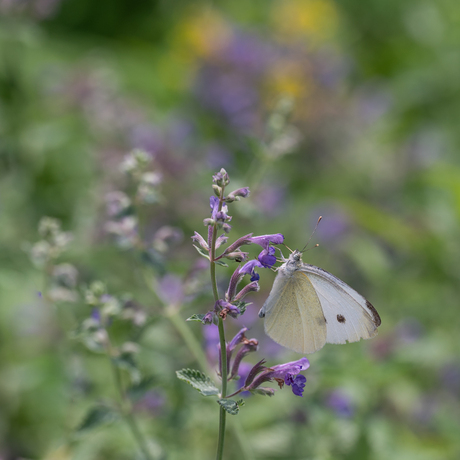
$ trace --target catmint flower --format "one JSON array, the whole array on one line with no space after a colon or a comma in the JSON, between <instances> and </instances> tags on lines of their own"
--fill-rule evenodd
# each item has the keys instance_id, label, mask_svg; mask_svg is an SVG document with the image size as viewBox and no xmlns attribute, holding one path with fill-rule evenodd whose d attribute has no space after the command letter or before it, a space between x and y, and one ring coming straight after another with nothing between
<instances>
[{"instance_id":1,"label":"catmint flower","mask_svg":"<svg viewBox=\"0 0 460 460\"><path fill-rule=\"evenodd\" d=\"M253 237L250 238L250 242L253 243L257 244L261 246L266 250L268 250L270 243L276 244L280 244L283 243L284 239L284 235L277 233L279 234L274 234L264 235Z\"/></svg>"},{"instance_id":2,"label":"catmint flower","mask_svg":"<svg viewBox=\"0 0 460 460\"><path fill-rule=\"evenodd\" d=\"M276 263L275 248L273 247L268 247L268 249L265 249L259 254L258 259L261 264L266 268L270 268L271 267Z\"/></svg>"},{"instance_id":3,"label":"catmint flower","mask_svg":"<svg viewBox=\"0 0 460 460\"><path fill-rule=\"evenodd\" d=\"M226 249L222 255L223 256L228 253L231 253L235 251L239 248L244 245L250 244L251 242L252 233L251 233L239 238Z\"/></svg>"},{"instance_id":4,"label":"catmint flower","mask_svg":"<svg viewBox=\"0 0 460 460\"><path fill-rule=\"evenodd\" d=\"M47 240L53 239L61 230L61 225L59 220L55 218L48 217L44 217L39 221L38 228L38 232L41 237Z\"/></svg>"},{"instance_id":5,"label":"catmint flower","mask_svg":"<svg viewBox=\"0 0 460 460\"><path fill-rule=\"evenodd\" d=\"M216 185L220 187L224 187L230 183L230 182L228 174L224 168L223 167L220 171L213 176L213 181Z\"/></svg>"},{"instance_id":6,"label":"catmint flower","mask_svg":"<svg viewBox=\"0 0 460 460\"><path fill-rule=\"evenodd\" d=\"M114 191L109 193L105 196L107 216L112 217L118 218L131 206L131 202L128 196L124 192L118 191Z\"/></svg>"},{"instance_id":7,"label":"catmint flower","mask_svg":"<svg viewBox=\"0 0 460 460\"><path fill-rule=\"evenodd\" d=\"M216 249L220 247L222 245L227 243L228 237L223 234L224 235L219 236L216 240L216 246L215 244Z\"/></svg>"},{"instance_id":8,"label":"catmint flower","mask_svg":"<svg viewBox=\"0 0 460 460\"><path fill-rule=\"evenodd\" d=\"M284 380L285 384L289 386L291 386L293 393L297 396L298 396L302 397L306 381L306 377L300 374L294 377L294 376L290 374L286 374Z\"/></svg>"},{"instance_id":9,"label":"catmint flower","mask_svg":"<svg viewBox=\"0 0 460 460\"><path fill-rule=\"evenodd\" d=\"M276 381L281 389L284 384L290 386L294 394L301 397L302 395L306 380L304 376L297 378L298 374L302 371L307 369L310 365L310 364L307 358L302 358L296 361L274 366L270 368L263 366L264 361L263 360L256 364L248 376L245 383L245 389L250 390L256 389L263 383L272 381Z\"/></svg>"},{"instance_id":10,"label":"catmint flower","mask_svg":"<svg viewBox=\"0 0 460 460\"><path fill-rule=\"evenodd\" d=\"M219 258L219 259L224 257L225 258L231 260L233 260L239 263L243 262L244 261L248 258L249 254L249 253L246 252L236 251L234 252L225 254L220 257Z\"/></svg>"},{"instance_id":11,"label":"catmint flower","mask_svg":"<svg viewBox=\"0 0 460 460\"><path fill-rule=\"evenodd\" d=\"M52 274L54 282L61 286L71 289L76 287L77 283L78 272L76 268L72 265L67 263L65 263L54 266Z\"/></svg>"},{"instance_id":12,"label":"catmint flower","mask_svg":"<svg viewBox=\"0 0 460 460\"><path fill-rule=\"evenodd\" d=\"M228 314L234 318L235 318L241 313L239 309L239 308L224 300L221 299L216 302L215 306L215 310L224 320Z\"/></svg>"},{"instance_id":13,"label":"catmint flower","mask_svg":"<svg viewBox=\"0 0 460 460\"><path fill-rule=\"evenodd\" d=\"M244 187L236 190L230 193L224 200L228 203L236 201L238 201L242 198L245 198L249 196L250 192L248 187Z\"/></svg>"},{"instance_id":14,"label":"catmint flower","mask_svg":"<svg viewBox=\"0 0 460 460\"><path fill-rule=\"evenodd\" d=\"M250 274L251 276L251 281L258 281L260 277L258 273L254 271L256 267L265 268L259 260L252 260L248 262L241 268L240 273L245 274Z\"/></svg>"},{"instance_id":15,"label":"catmint flower","mask_svg":"<svg viewBox=\"0 0 460 460\"><path fill-rule=\"evenodd\" d=\"M116 236L117 242L120 247L127 249L135 246L138 240L138 219L134 216L127 216L117 221L110 221L106 223L104 227L107 232L112 234Z\"/></svg>"},{"instance_id":16,"label":"catmint flower","mask_svg":"<svg viewBox=\"0 0 460 460\"><path fill-rule=\"evenodd\" d=\"M195 231L194 234L195 235L191 237L193 241L199 244L205 251L209 252L209 247L207 243L201 235Z\"/></svg>"},{"instance_id":17,"label":"catmint flower","mask_svg":"<svg viewBox=\"0 0 460 460\"><path fill-rule=\"evenodd\" d=\"M144 203L151 204L159 201L159 195L157 191L157 187L160 182L162 178L161 174L154 172L148 172L141 175L140 179L140 183L138 187L137 194L137 198Z\"/></svg>"},{"instance_id":18,"label":"catmint flower","mask_svg":"<svg viewBox=\"0 0 460 460\"><path fill-rule=\"evenodd\" d=\"M239 372L239 367L243 358L249 353L252 352L257 351L258 345L258 341L255 339L247 339L244 337L243 341L242 339L243 344L236 355L233 363L231 373L230 372L229 380L233 379Z\"/></svg>"},{"instance_id":19,"label":"catmint flower","mask_svg":"<svg viewBox=\"0 0 460 460\"><path fill-rule=\"evenodd\" d=\"M260 290L260 287L257 281L253 281L247 285L237 293L237 294L233 299L233 301L237 302L242 300L245 296L251 292L256 292Z\"/></svg>"},{"instance_id":20,"label":"catmint flower","mask_svg":"<svg viewBox=\"0 0 460 460\"><path fill-rule=\"evenodd\" d=\"M120 166L121 171L127 174L135 175L143 171L152 160L152 155L145 151L140 149L135 149L127 155L124 158Z\"/></svg>"},{"instance_id":21,"label":"catmint flower","mask_svg":"<svg viewBox=\"0 0 460 460\"><path fill-rule=\"evenodd\" d=\"M208 311L204 316L202 320L203 323L206 324L212 324L213 322L214 317L215 313L212 311Z\"/></svg>"},{"instance_id":22,"label":"catmint flower","mask_svg":"<svg viewBox=\"0 0 460 460\"><path fill-rule=\"evenodd\" d=\"M220 201L218 200L220 199L214 196L211 196L210 199L211 214L211 218L214 220L216 220L216 215L218 211Z\"/></svg>"},{"instance_id":23,"label":"catmint flower","mask_svg":"<svg viewBox=\"0 0 460 460\"><path fill-rule=\"evenodd\" d=\"M242 267L238 266L232 275L230 279L229 286L226 292L225 297L226 300L229 301L233 299L235 295L237 287L239 283L246 274L250 274L254 276L253 268L252 267L253 263L258 263L258 261L251 261L247 263ZM251 281L255 281L252 279L251 277Z\"/></svg>"}]
</instances>

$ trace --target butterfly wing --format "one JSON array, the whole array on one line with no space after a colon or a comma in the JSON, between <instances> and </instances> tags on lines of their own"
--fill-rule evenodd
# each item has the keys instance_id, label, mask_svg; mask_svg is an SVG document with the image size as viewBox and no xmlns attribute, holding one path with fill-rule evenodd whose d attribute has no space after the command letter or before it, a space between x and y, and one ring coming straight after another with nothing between
<instances>
[{"instance_id":1,"label":"butterfly wing","mask_svg":"<svg viewBox=\"0 0 460 460\"><path fill-rule=\"evenodd\" d=\"M312 353L322 348L326 342L326 323L318 296L313 285L304 273L297 271L288 276L281 269L276 278L270 294L258 316L265 316L265 331L268 336L281 345L301 353Z\"/></svg>"},{"instance_id":2,"label":"butterfly wing","mask_svg":"<svg viewBox=\"0 0 460 460\"><path fill-rule=\"evenodd\" d=\"M308 264L303 264L301 271L306 275L313 286L320 301L321 307L327 322L327 343L341 344L358 341L362 338L367 339L374 337L378 333L377 328L381 323L380 317L374 307L362 296L345 283L338 278L322 269Z\"/></svg>"}]
</instances>

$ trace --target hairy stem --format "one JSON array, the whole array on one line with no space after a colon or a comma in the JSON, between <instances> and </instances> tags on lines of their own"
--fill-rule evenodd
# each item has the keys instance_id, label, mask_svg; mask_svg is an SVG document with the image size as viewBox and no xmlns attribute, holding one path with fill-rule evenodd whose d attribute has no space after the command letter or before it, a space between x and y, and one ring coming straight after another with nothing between
<instances>
[{"instance_id":1,"label":"hairy stem","mask_svg":"<svg viewBox=\"0 0 460 460\"><path fill-rule=\"evenodd\" d=\"M222 383L221 394L221 398L225 398L227 391L227 358L224 326L222 317L219 316L218 321L219 336L220 342L221 364L221 377ZM210 267L211 281L215 302L219 300L215 267L216 253L217 224L214 224L210 251ZM226 416L226 412L224 408L220 406L219 427L219 434L216 458L217 460L221 460L223 455L224 440L225 436ZM222 208L224 188L222 187L218 211L220 212Z\"/></svg>"}]
</instances>

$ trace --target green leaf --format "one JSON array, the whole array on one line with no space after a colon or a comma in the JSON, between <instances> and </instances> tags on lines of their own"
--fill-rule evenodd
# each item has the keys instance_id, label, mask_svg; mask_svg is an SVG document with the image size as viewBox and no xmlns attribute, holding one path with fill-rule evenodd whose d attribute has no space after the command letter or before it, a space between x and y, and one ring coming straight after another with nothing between
<instances>
[{"instance_id":1,"label":"green leaf","mask_svg":"<svg viewBox=\"0 0 460 460\"><path fill-rule=\"evenodd\" d=\"M111 423L119 418L119 414L113 409L107 406L96 406L89 411L76 431L80 432L92 429L102 425Z\"/></svg>"},{"instance_id":2,"label":"green leaf","mask_svg":"<svg viewBox=\"0 0 460 460\"><path fill-rule=\"evenodd\" d=\"M154 384L155 380L154 376L148 376L150 377L145 377L137 383L131 386L127 390L127 394L130 399L135 402L141 399L148 391Z\"/></svg>"},{"instance_id":3,"label":"green leaf","mask_svg":"<svg viewBox=\"0 0 460 460\"><path fill-rule=\"evenodd\" d=\"M206 323L202 319L207 315L203 314L194 314L185 321L198 321L204 324Z\"/></svg>"},{"instance_id":4,"label":"green leaf","mask_svg":"<svg viewBox=\"0 0 460 460\"><path fill-rule=\"evenodd\" d=\"M234 302L233 305L235 305L240 311L240 313L241 315L245 313L247 306L253 304L250 302L238 301L240 302Z\"/></svg>"},{"instance_id":5,"label":"green leaf","mask_svg":"<svg viewBox=\"0 0 460 460\"><path fill-rule=\"evenodd\" d=\"M228 267L229 265L221 260L217 260L216 262L215 260L215 264L225 267Z\"/></svg>"},{"instance_id":6,"label":"green leaf","mask_svg":"<svg viewBox=\"0 0 460 460\"><path fill-rule=\"evenodd\" d=\"M208 252L206 251L202 248L195 245L193 245L200 255L201 255L209 260L210 260Z\"/></svg>"},{"instance_id":7,"label":"green leaf","mask_svg":"<svg viewBox=\"0 0 460 460\"><path fill-rule=\"evenodd\" d=\"M191 369L183 369L176 372L177 377L182 380L190 384L194 388L200 392L204 396L210 396L217 395L219 392L218 388L214 385L210 378L200 371Z\"/></svg>"},{"instance_id":8,"label":"green leaf","mask_svg":"<svg viewBox=\"0 0 460 460\"><path fill-rule=\"evenodd\" d=\"M275 390L272 388L265 388L262 387L255 389L249 391L253 394L255 394L272 397L275 393Z\"/></svg>"},{"instance_id":9,"label":"green leaf","mask_svg":"<svg viewBox=\"0 0 460 460\"><path fill-rule=\"evenodd\" d=\"M112 357L112 361L118 368L126 370L129 374L134 384L139 383L141 379L141 375L136 363L134 357L132 353L123 353L118 356L113 358Z\"/></svg>"},{"instance_id":10,"label":"green leaf","mask_svg":"<svg viewBox=\"0 0 460 460\"><path fill-rule=\"evenodd\" d=\"M231 399L226 399L224 398L222 399L217 400L217 403L223 407L229 414L233 415L237 415L239 412L239 407L245 404L243 400L236 401Z\"/></svg>"}]
</instances>

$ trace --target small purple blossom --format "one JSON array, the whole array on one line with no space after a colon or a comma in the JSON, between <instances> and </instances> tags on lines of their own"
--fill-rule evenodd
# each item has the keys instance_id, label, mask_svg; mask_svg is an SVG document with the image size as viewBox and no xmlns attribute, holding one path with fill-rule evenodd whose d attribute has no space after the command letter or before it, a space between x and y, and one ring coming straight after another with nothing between
<instances>
[{"instance_id":1,"label":"small purple blossom","mask_svg":"<svg viewBox=\"0 0 460 460\"><path fill-rule=\"evenodd\" d=\"M191 237L193 241L199 244L204 250L209 251L209 247L207 243L204 239L199 233L195 231L194 234L195 235Z\"/></svg>"},{"instance_id":2,"label":"small purple blossom","mask_svg":"<svg viewBox=\"0 0 460 460\"><path fill-rule=\"evenodd\" d=\"M290 374L286 374L284 380L286 385L291 386L293 391L294 395L302 397L306 381L306 377L304 375L300 375L300 374L294 377Z\"/></svg>"},{"instance_id":3,"label":"small purple blossom","mask_svg":"<svg viewBox=\"0 0 460 460\"><path fill-rule=\"evenodd\" d=\"M254 390L264 383L276 380L281 388L285 383L291 387L294 394L298 396L302 396L304 386L306 381L305 377L301 376L300 378L295 377L302 371L307 369L310 365L310 364L307 358L302 358L296 361L274 366L270 368L264 366L264 360L263 360L256 364L247 377L245 384L245 388L249 390Z\"/></svg>"},{"instance_id":4,"label":"small purple blossom","mask_svg":"<svg viewBox=\"0 0 460 460\"><path fill-rule=\"evenodd\" d=\"M258 259L262 266L266 268L270 268L271 267L276 263L275 248L270 246L268 249L265 249L259 254Z\"/></svg>"},{"instance_id":5,"label":"small purple blossom","mask_svg":"<svg viewBox=\"0 0 460 460\"><path fill-rule=\"evenodd\" d=\"M241 198L245 198L249 196L250 192L248 187L244 187L239 189L235 190L228 195L225 200L227 202L239 201Z\"/></svg>"},{"instance_id":6,"label":"small purple blossom","mask_svg":"<svg viewBox=\"0 0 460 460\"><path fill-rule=\"evenodd\" d=\"M263 264L257 260L252 260L248 262L241 268L240 273L243 274L250 274L251 276L251 281L258 281L260 277L259 275L255 270L256 267L264 268Z\"/></svg>"},{"instance_id":7,"label":"small purple blossom","mask_svg":"<svg viewBox=\"0 0 460 460\"><path fill-rule=\"evenodd\" d=\"M241 313L239 309L239 308L224 300L220 299L215 304L215 310L224 320L227 315L228 314L234 318L235 318Z\"/></svg>"},{"instance_id":8,"label":"small purple blossom","mask_svg":"<svg viewBox=\"0 0 460 460\"><path fill-rule=\"evenodd\" d=\"M270 243L275 244L279 244L283 243L284 239L284 235L277 233L279 234L275 234L263 235L250 238L251 242L257 244L261 246L266 250L268 250Z\"/></svg>"},{"instance_id":9,"label":"small purple blossom","mask_svg":"<svg viewBox=\"0 0 460 460\"><path fill-rule=\"evenodd\" d=\"M211 196L210 199L211 214L211 218L214 220L216 219L216 215L218 211L219 205L219 199L215 196Z\"/></svg>"}]
</instances>

